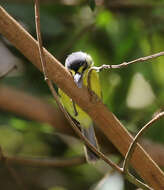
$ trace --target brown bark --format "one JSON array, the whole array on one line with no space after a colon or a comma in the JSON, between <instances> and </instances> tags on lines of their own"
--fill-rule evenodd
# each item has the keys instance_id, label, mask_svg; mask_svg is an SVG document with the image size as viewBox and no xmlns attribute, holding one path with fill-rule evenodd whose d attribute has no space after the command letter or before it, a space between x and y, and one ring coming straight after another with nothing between
<instances>
[{"instance_id":1,"label":"brown bark","mask_svg":"<svg viewBox=\"0 0 164 190\"><path fill-rule=\"evenodd\" d=\"M125 155L131 142L133 138L114 115L108 110L104 104L95 97L90 95L86 88L79 89L74 83L70 74L59 61L54 58L47 50L44 50L45 57L49 75L52 80L66 93L78 104L90 115L93 120L108 138L117 148L123 155ZM37 43L28 32L27 32L0 6L0 33L6 37L13 45L39 69L42 70L41 67ZM138 144L132 158L132 164L140 176L153 188L157 190L161 190L164 189L164 177L163 173L160 169L156 164L141 147Z\"/></svg>"}]
</instances>

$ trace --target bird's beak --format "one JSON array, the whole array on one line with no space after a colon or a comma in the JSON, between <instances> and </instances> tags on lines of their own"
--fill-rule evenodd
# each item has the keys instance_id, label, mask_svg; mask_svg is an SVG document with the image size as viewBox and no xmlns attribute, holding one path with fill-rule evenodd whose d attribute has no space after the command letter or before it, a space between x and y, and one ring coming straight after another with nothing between
<instances>
[{"instance_id":1,"label":"bird's beak","mask_svg":"<svg viewBox=\"0 0 164 190\"><path fill-rule=\"evenodd\" d=\"M83 79L82 81L83 74L81 73L76 73L74 76L74 80L76 84L78 87L78 88L82 88Z\"/></svg>"}]
</instances>

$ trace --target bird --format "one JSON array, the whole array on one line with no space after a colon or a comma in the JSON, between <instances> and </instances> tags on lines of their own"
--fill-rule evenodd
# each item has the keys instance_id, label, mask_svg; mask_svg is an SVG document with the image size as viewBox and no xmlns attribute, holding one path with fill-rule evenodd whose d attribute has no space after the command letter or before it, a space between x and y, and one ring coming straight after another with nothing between
<instances>
[{"instance_id":1,"label":"bird","mask_svg":"<svg viewBox=\"0 0 164 190\"><path fill-rule=\"evenodd\" d=\"M94 125L92 120L88 114L81 108L64 92L60 89L59 88L58 92L60 99L61 102L65 109L77 124L77 121L80 125L80 129L82 133L89 141L95 148L99 150L99 146L97 140L94 129ZM84 52L80 51L76 52L74 52L67 57L65 61L65 65L66 69L68 69L73 77L74 81L78 88L82 88L84 86L88 87L88 73L90 69L94 66L94 63L92 57L88 54ZM102 98L100 81L99 80L99 75L94 69L90 74L90 90L96 94L100 99ZM94 162L98 160L98 156L88 147L84 146L84 150L86 159L89 162Z\"/></svg>"}]
</instances>

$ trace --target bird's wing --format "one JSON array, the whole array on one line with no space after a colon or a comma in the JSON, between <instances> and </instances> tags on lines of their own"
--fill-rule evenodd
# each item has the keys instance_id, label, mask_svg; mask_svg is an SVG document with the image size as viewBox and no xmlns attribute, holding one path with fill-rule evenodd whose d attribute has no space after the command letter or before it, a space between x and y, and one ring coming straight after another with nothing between
<instances>
[{"instance_id":1,"label":"bird's wing","mask_svg":"<svg viewBox=\"0 0 164 190\"><path fill-rule=\"evenodd\" d=\"M58 93L62 104L68 113L69 113L73 118L75 114L76 116L76 110L75 112L74 108L73 104L74 106L72 99L65 93L60 89L58 89Z\"/></svg>"},{"instance_id":2,"label":"bird's wing","mask_svg":"<svg viewBox=\"0 0 164 190\"><path fill-rule=\"evenodd\" d=\"M90 81L91 79L90 83L91 85L91 89L94 93L95 91L95 95L96 93L101 100L102 98L102 93L99 77L99 75L94 69L91 74Z\"/></svg>"}]
</instances>

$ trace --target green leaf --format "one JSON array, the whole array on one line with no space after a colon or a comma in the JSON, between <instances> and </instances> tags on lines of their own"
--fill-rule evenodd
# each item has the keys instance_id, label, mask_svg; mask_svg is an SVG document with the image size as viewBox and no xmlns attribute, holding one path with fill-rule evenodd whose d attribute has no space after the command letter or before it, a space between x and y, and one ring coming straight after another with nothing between
<instances>
[{"instance_id":1,"label":"green leaf","mask_svg":"<svg viewBox=\"0 0 164 190\"><path fill-rule=\"evenodd\" d=\"M95 0L88 0L89 5L92 11L94 11L94 10L96 6Z\"/></svg>"}]
</instances>

